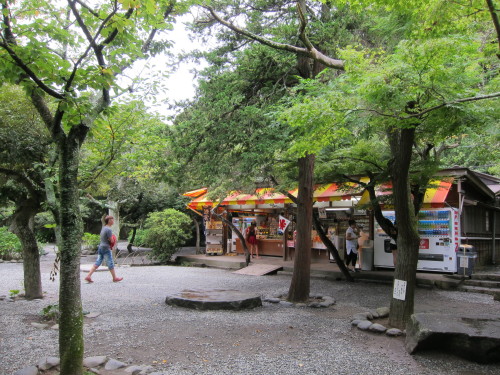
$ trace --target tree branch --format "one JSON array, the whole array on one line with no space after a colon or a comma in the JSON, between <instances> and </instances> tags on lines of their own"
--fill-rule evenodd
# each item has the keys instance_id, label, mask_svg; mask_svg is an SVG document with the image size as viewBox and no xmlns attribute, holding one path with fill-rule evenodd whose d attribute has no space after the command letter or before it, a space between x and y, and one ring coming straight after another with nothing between
<instances>
[{"instance_id":1,"label":"tree branch","mask_svg":"<svg viewBox=\"0 0 500 375\"><path fill-rule=\"evenodd\" d=\"M10 177L25 187L28 191L31 196L37 196L37 189L42 188L39 186L35 186L34 181L25 174L20 172L5 168L1 167L0 168L0 174L2 174L8 177Z\"/></svg>"},{"instance_id":2,"label":"tree branch","mask_svg":"<svg viewBox=\"0 0 500 375\"><path fill-rule=\"evenodd\" d=\"M493 0L486 0L488 7L496 32L496 36L499 46L499 53L497 53L497 56L500 60L500 23L498 15L496 12L493 2Z\"/></svg>"},{"instance_id":3,"label":"tree branch","mask_svg":"<svg viewBox=\"0 0 500 375\"><path fill-rule=\"evenodd\" d=\"M58 92L52 89L43 83L37 76L23 61L15 52L8 44L4 39L0 44L0 46L7 51L7 52L15 62L17 66L23 70L29 78L30 78L36 83L38 87L51 96L57 99L64 99L64 95L62 95Z\"/></svg>"},{"instance_id":4,"label":"tree branch","mask_svg":"<svg viewBox=\"0 0 500 375\"><path fill-rule=\"evenodd\" d=\"M141 49L142 52L145 53L148 51L155 36L158 30L159 29L153 29L148 37L146 41ZM171 14L174 8L174 6L175 2L170 2L169 6L168 6L163 15L164 20Z\"/></svg>"},{"instance_id":5,"label":"tree branch","mask_svg":"<svg viewBox=\"0 0 500 375\"><path fill-rule=\"evenodd\" d=\"M216 13L214 9L208 6L201 6L205 9L209 11L214 19L222 25L230 29L239 34L275 49L286 51L311 58L321 63L326 66L334 69L343 70L345 66L344 61L331 58L318 51L311 44L311 49L299 47L287 44L279 43L240 28L229 22L224 20Z\"/></svg>"},{"instance_id":6,"label":"tree branch","mask_svg":"<svg viewBox=\"0 0 500 375\"><path fill-rule=\"evenodd\" d=\"M399 120L406 120L414 118L419 118L426 114L438 109L455 104L462 103L484 100L497 98L500 97L500 92L490 94L473 97L459 99L448 102L445 102L440 104L415 113L410 113L406 112L407 116L403 116L394 114L383 113L379 111L373 109L361 108L350 111L361 111L372 112L377 114L381 116L393 118Z\"/></svg>"}]
</instances>

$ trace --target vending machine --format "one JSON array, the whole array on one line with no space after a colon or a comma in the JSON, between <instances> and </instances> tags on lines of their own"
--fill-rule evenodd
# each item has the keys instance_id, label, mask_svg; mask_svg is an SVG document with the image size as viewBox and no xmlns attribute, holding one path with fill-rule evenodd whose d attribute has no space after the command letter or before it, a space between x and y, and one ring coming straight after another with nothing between
<instances>
[{"instance_id":1,"label":"vending machine","mask_svg":"<svg viewBox=\"0 0 500 375\"><path fill-rule=\"evenodd\" d=\"M420 240L417 270L426 271L447 272L452 273L456 272L457 265L456 256L460 244L459 235L460 231L459 224L460 223L458 210L453 208L441 208L439 209L433 209L421 210L418 215L418 231L420 236ZM374 266L383 268L394 267L392 252L389 245L390 238L377 223L375 223L374 240ZM395 215L394 211L384 211L384 216L393 222L395 221Z\"/></svg>"}]
</instances>

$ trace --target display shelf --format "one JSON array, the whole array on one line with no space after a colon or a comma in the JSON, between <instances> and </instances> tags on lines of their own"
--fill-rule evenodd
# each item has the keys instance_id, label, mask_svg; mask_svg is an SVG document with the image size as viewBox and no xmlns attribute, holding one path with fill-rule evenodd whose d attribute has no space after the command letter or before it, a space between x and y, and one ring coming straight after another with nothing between
<instances>
[{"instance_id":1,"label":"display shelf","mask_svg":"<svg viewBox=\"0 0 500 375\"><path fill-rule=\"evenodd\" d=\"M210 221L206 223L206 228L205 232L206 238L206 247L205 251L207 255L223 254L223 232L222 221Z\"/></svg>"},{"instance_id":2,"label":"display shelf","mask_svg":"<svg viewBox=\"0 0 500 375\"><path fill-rule=\"evenodd\" d=\"M418 219L418 230L419 234L423 236L430 237L438 236L443 237L443 236L447 237L451 236L451 225L450 220L451 218L450 211L440 210L423 210L419 212Z\"/></svg>"}]
</instances>

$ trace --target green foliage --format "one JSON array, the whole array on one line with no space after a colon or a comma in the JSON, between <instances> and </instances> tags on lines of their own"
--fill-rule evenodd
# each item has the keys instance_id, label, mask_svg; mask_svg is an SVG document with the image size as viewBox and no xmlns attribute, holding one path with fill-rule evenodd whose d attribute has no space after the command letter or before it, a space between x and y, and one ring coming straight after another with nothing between
<instances>
[{"instance_id":1,"label":"green foliage","mask_svg":"<svg viewBox=\"0 0 500 375\"><path fill-rule=\"evenodd\" d=\"M56 225L53 216L50 212L41 212L35 216L35 233L38 241L45 243L56 243L55 233L55 229Z\"/></svg>"},{"instance_id":2,"label":"green foliage","mask_svg":"<svg viewBox=\"0 0 500 375\"><path fill-rule=\"evenodd\" d=\"M9 290L9 295L11 298L15 298L20 292L20 290L16 289L11 289L13 290Z\"/></svg>"},{"instance_id":3,"label":"green foliage","mask_svg":"<svg viewBox=\"0 0 500 375\"><path fill-rule=\"evenodd\" d=\"M286 146L289 135L288 128L277 122L272 112L274 103L286 93L287 86L297 81L293 74L294 61L289 55L271 50L259 45L252 45L247 49L236 53L235 69L207 70L199 85L198 96L184 112L177 116L174 126L171 130L171 151L167 156L170 162L167 171L171 181L186 189L206 185L214 193L218 188L224 194L227 190L253 188L255 181L273 169L278 150Z\"/></svg>"},{"instance_id":4,"label":"green foliage","mask_svg":"<svg viewBox=\"0 0 500 375\"><path fill-rule=\"evenodd\" d=\"M82 242L83 246L89 249L94 252L96 252L100 243L100 235L94 234L89 233L85 232L82 238Z\"/></svg>"},{"instance_id":5,"label":"green foliage","mask_svg":"<svg viewBox=\"0 0 500 375\"><path fill-rule=\"evenodd\" d=\"M80 185L87 188L93 195L105 196L110 189L110 185L119 183L124 179L130 180L137 184L144 180L148 184L161 170L165 152L166 136L164 131L165 125L160 119L155 116L150 115L142 102L131 101L125 104L120 104L108 109L104 115L96 120L94 125L89 134L88 139L82 148L81 154L82 158L80 177Z\"/></svg>"},{"instance_id":6,"label":"green foliage","mask_svg":"<svg viewBox=\"0 0 500 375\"><path fill-rule=\"evenodd\" d=\"M145 223L146 233L145 238L145 242L152 247L152 258L162 263L168 262L173 254L191 237L191 219L185 214L173 209L167 209L160 212L154 212L149 215Z\"/></svg>"},{"instance_id":7,"label":"green foliage","mask_svg":"<svg viewBox=\"0 0 500 375\"><path fill-rule=\"evenodd\" d=\"M146 240L148 236L148 230L146 229L137 229L136 232L134 242L133 241L134 246L143 247L151 247L151 245L150 244L146 242ZM129 242L131 241L132 233L132 231L129 235L129 239L128 237Z\"/></svg>"},{"instance_id":8,"label":"green foliage","mask_svg":"<svg viewBox=\"0 0 500 375\"><path fill-rule=\"evenodd\" d=\"M484 173L486 173L500 177L500 122L492 122L489 127L484 127L481 132L466 134L460 137L455 137L456 146L449 148L443 156L442 162L445 167L452 167L457 165L470 168L470 169Z\"/></svg>"},{"instance_id":9,"label":"green foliage","mask_svg":"<svg viewBox=\"0 0 500 375\"><path fill-rule=\"evenodd\" d=\"M8 231L8 227L0 227L0 258L5 260L9 260L15 258L20 258L22 255L22 251L21 244L17 236Z\"/></svg>"},{"instance_id":10,"label":"green foliage","mask_svg":"<svg viewBox=\"0 0 500 375\"><path fill-rule=\"evenodd\" d=\"M44 320L58 322L60 317L59 306L58 304L49 304L41 310L40 314Z\"/></svg>"}]
</instances>

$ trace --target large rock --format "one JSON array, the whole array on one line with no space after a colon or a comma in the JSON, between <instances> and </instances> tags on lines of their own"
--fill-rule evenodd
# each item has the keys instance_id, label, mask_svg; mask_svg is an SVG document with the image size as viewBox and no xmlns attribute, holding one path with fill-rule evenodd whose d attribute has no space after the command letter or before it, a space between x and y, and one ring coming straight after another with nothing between
<instances>
[{"instance_id":1,"label":"large rock","mask_svg":"<svg viewBox=\"0 0 500 375\"><path fill-rule=\"evenodd\" d=\"M438 350L448 352L475 362L483 363L500 362L500 316L492 315L457 316L449 315L420 313L412 315L407 327L406 340L406 348L409 353L414 353L420 350Z\"/></svg>"}]
</instances>

